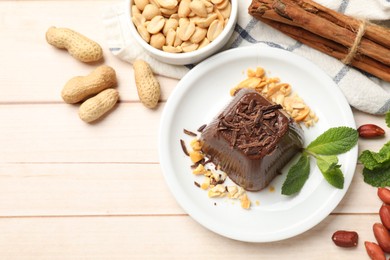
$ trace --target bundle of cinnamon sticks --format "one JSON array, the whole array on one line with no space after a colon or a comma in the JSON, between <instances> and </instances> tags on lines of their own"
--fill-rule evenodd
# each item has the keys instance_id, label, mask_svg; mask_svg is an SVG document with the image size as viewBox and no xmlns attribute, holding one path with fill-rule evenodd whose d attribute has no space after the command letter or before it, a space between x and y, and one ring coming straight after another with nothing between
<instances>
[{"instance_id":1,"label":"bundle of cinnamon sticks","mask_svg":"<svg viewBox=\"0 0 390 260\"><path fill-rule=\"evenodd\" d=\"M340 60L346 64L353 66L386 81L390 82L390 29L362 20L357 19L332 10L310 0L253 0L248 9L249 14L267 24L293 38L309 46Z\"/></svg>"}]
</instances>

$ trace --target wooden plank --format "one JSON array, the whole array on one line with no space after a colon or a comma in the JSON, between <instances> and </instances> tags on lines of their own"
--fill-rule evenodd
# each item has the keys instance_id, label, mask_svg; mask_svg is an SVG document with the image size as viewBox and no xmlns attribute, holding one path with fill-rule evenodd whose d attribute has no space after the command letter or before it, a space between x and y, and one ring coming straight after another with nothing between
<instances>
[{"instance_id":1,"label":"wooden plank","mask_svg":"<svg viewBox=\"0 0 390 260\"><path fill-rule=\"evenodd\" d=\"M124 216L131 215L179 215L186 214L176 202L168 187L158 164L96 164L11 164L0 165L0 217L21 216L101 216L120 215ZM364 183L358 168L350 188L345 197L333 213L356 213L377 214L381 203L376 194L376 189ZM242 210L235 207L231 210Z\"/></svg>"},{"instance_id":2,"label":"wooden plank","mask_svg":"<svg viewBox=\"0 0 390 260\"><path fill-rule=\"evenodd\" d=\"M74 76L86 75L99 65L105 64L113 67L117 71L118 87L122 101L138 101L138 97L135 84L132 65L116 58L109 50L102 21L102 14L110 5L120 3L124 1L77 1L77 8L73 1L0 1L0 34L3 38L0 42L0 59L3 66L0 72L0 78L2 93L0 97L0 103L43 102L62 102L61 91L65 83ZM104 62L93 64L85 64L74 59L64 50L58 49L48 44L45 39L45 33L50 26L67 27L75 30L98 42L104 50ZM165 101L175 86L177 80L162 77L158 77L162 90L161 100Z\"/></svg>"},{"instance_id":3,"label":"wooden plank","mask_svg":"<svg viewBox=\"0 0 390 260\"><path fill-rule=\"evenodd\" d=\"M0 156L0 162L135 162L158 162L157 140L159 121L163 107L163 103L155 110L148 109L139 103L120 103L111 113L102 120L94 124L86 124L78 118L78 106L65 104L9 105L0 105L0 121L4 123L0 129L0 141L1 145Z\"/></svg>"},{"instance_id":4,"label":"wooden plank","mask_svg":"<svg viewBox=\"0 0 390 260\"><path fill-rule=\"evenodd\" d=\"M294 238L272 243L247 243L235 241L218 235L204 228L186 216L145 217L77 218L0 218L0 229L3 233L0 237L0 251L3 259L139 259L183 259L183 257L191 259L246 259L328 259L368 259L364 246L364 241L375 241L372 232L372 224L379 220L377 215L339 215L328 217L321 223L312 229ZM331 240L332 233L340 229L354 230L359 233L360 239L357 248L348 249L336 247Z\"/></svg>"},{"instance_id":5,"label":"wooden plank","mask_svg":"<svg viewBox=\"0 0 390 260\"><path fill-rule=\"evenodd\" d=\"M159 107L154 110L147 109L142 104L121 102L104 120L92 125L82 122L77 116L78 105L60 104L28 104L0 105L0 119L3 125L0 129L0 142L2 146L0 153L0 162L158 162L157 143L159 122L165 103L160 103ZM359 139L359 150L368 149L377 150L388 140L390 135L384 138L376 139ZM368 122L365 114L356 111L356 121L361 122ZM372 116L370 122L378 124L385 128L382 117L378 118Z\"/></svg>"},{"instance_id":6,"label":"wooden plank","mask_svg":"<svg viewBox=\"0 0 390 260\"><path fill-rule=\"evenodd\" d=\"M23 164L1 165L0 170L0 216L70 216L93 215L139 215L184 214L183 210L179 207L168 189L158 164Z\"/></svg>"}]
</instances>

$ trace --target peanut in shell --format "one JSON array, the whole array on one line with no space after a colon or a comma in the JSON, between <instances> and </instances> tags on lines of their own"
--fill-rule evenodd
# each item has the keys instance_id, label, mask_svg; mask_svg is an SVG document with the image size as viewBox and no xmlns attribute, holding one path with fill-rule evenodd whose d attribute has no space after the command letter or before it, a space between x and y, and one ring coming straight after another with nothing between
<instances>
[{"instance_id":1,"label":"peanut in shell","mask_svg":"<svg viewBox=\"0 0 390 260\"><path fill-rule=\"evenodd\" d=\"M140 100L146 107L151 108L155 108L157 105L160 98L160 85L148 63L142 60L136 60L133 64L135 79L137 90Z\"/></svg>"},{"instance_id":2,"label":"peanut in shell","mask_svg":"<svg viewBox=\"0 0 390 260\"><path fill-rule=\"evenodd\" d=\"M116 73L114 69L106 65L102 65L93 70L89 75L85 76L78 76L74 77L67 82L64 87L61 94L64 101L70 104L77 103L86 99L108 88L116 87L117 84Z\"/></svg>"},{"instance_id":3,"label":"peanut in shell","mask_svg":"<svg viewBox=\"0 0 390 260\"><path fill-rule=\"evenodd\" d=\"M79 117L85 122L90 123L100 118L108 112L114 107L117 102L119 98L119 94L117 90L111 88L105 90L101 92L95 96L83 102L79 108Z\"/></svg>"},{"instance_id":4,"label":"peanut in shell","mask_svg":"<svg viewBox=\"0 0 390 260\"><path fill-rule=\"evenodd\" d=\"M67 28L57 28L53 26L48 29L46 33L46 39L48 43L58 48L67 49L70 55L79 60L83 62L92 62L99 61L103 56L103 52L101 46L97 43L83 35L77 32Z\"/></svg>"}]
</instances>

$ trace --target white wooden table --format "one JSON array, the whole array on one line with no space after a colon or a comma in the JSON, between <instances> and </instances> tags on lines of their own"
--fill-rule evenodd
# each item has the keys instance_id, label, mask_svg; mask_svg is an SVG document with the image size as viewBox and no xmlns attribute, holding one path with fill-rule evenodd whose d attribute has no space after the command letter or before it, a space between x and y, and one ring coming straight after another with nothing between
<instances>
[{"instance_id":1,"label":"white wooden table","mask_svg":"<svg viewBox=\"0 0 390 260\"><path fill-rule=\"evenodd\" d=\"M157 135L160 117L166 101L178 81L158 76L162 89L162 99L157 110L148 110L139 102L134 81L132 66L112 56L106 46L101 17L103 8L117 1L88 1L54 0L50 1L0 1L0 10L0 176L0 259L181 259L185 258L207 259L368 259L364 246L364 240L373 241L372 224L379 221L378 211L381 204L376 195L376 190L363 182L361 172L363 167L358 164L352 184L345 197L339 205L326 219L309 231L294 238L278 242L260 244L239 242L222 237L207 230L189 217L177 204L164 181L158 160ZM98 124L88 125L79 119L77 113L78 106L65 104L59 96L64 83L73 76L88 74L96 65L88 65L77 61L64 52L45 43L45 32L51 25L72 28L89 36L101 44L105 52L105 63L115 68L119 81L120 103L113 112ZM359 140L359 150L369 149L377 150L389 139L390 133L385 125L384 118L370 115L354 110L356 124L374 123L381 126L389 132L386 138L377 140ZM338 229L356 230L360 236L359 247L352 249L337 248L331 241L331 235Z\"/></svg>"}]
</instances>

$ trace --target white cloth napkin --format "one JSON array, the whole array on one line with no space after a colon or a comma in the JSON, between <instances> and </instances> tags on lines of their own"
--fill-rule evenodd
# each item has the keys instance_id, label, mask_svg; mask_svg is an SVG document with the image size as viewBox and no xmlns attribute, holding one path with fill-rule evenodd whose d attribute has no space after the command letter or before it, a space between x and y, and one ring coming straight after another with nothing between
<instances>
[{"instance_id":1,"label":"white cloth napkin","mask_svg":"<svg viewBox=\"0 0 390 260\"><path fill-rule=\"evenodd\" d=\"M247 10L252 0L239 0L239 10L238 21L234 33L224 49L260 44L275 48L279 48L290 51L309 59L325 71L341 89L351 106L361 111L373 114L382 114L390 110L390 83L378 79L372 76L345 65L338 60L324 54L298 42L253 18L248 14ZM149 56L131 36L128 27L128 17L126 17L125 8L129 8L124 2L110 6L103 12L103 23L105 28L107 41L110 51L119 58L130 63L137 59L143 59L149 63L156 74L174 78L180 79L190 70L191 66L181 66L165 64ZM390 19L390 0L317 0L318 3L345 14L368 20L385 21Z\"/></svg>"}]
</instances>

